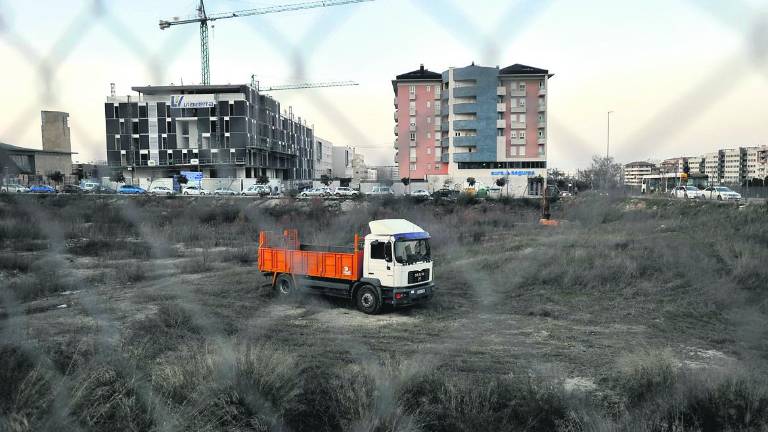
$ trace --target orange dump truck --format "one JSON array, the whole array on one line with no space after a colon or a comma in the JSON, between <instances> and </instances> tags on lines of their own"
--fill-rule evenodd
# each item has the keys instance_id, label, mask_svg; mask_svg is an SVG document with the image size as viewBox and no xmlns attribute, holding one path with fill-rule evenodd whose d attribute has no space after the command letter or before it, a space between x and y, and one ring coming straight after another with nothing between
<instances>
[{"instance_id":1,"label":"orange dump truck","mask_svg":"<svg viewBox=\"0 0 768 432\"><path fill-rule=\"evenodd\" d=\"M355 233L353 245L347 247L316 246L300 244L297 230L286 230L280 235L261 231L259 238L258 270L270 278L272 287L282 296L292 295L298 291L318 293L351 299L362 312L375 315L386 304L396 307L412 305L430 300L434 292L433 267L428 233L416 225L403 219L390 219L369 222L371 232L362 239Z\"/></svg>"}]
</instances>

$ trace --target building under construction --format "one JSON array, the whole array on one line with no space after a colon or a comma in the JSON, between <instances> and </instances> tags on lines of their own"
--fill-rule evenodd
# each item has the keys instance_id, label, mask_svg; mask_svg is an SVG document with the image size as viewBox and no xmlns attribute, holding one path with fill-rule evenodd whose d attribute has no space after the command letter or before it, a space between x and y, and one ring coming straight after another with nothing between
<instances>
[{"instance_id":1,"label":"building under construction","mask_svg":"<svg viewBox=\"0 0 768 432\"><path fill-rule=\"evenodd\" d=\"M260 93L251 84L233 85L145 86L132 88L137 94L133 96L115 96L114 90L105 105L107 159L112 168L122 170L126 179L154 179L171 176L184 171L201 171L206 178L255 178L262 176L280 180L311 180L313 176L313 153L314 131L301 117L295 116L291 108L283 110L279 102L271 97Z\"/></svg>"}]
</instances>

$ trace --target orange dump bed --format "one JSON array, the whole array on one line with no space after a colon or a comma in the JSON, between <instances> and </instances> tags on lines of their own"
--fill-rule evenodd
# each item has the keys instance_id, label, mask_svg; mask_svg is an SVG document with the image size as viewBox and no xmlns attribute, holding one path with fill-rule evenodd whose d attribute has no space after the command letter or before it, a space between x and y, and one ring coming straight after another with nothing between
<instances>
[{"instance_id":1,"label":"orange dump bed","mask_svg":"<svg viewBox=\"0 0 768 432\"><path fill-rule=\"evenodd\" d=\"M342 252L330 250L323 250L317 247L303 246L298 242L298 234L296 230L285 230L282 236L274 236L262 231L259 238L258 263L259 271L270 273L288 273L297 275L354 281L359 280L362 274L363 251L358 248L359 236L355 235L354 247L348 252Z\"/></svg>"}]
</instances>

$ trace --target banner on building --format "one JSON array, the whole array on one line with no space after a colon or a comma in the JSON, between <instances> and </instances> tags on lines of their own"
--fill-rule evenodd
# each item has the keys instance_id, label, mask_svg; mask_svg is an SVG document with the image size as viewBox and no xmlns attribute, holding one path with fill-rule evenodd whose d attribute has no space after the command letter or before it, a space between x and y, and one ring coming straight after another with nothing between
<instances>
[{"instance_id":1,"label":"banner on building","mask_svg":"<svg viewBox=\"0 0 768 432\"><path fill-rule=\"evenodd\" d=\"M172 95L170 98L170 104L171 108L211 108L215 106L216 102L213 95Z\"/></svg>"}]
</instances>

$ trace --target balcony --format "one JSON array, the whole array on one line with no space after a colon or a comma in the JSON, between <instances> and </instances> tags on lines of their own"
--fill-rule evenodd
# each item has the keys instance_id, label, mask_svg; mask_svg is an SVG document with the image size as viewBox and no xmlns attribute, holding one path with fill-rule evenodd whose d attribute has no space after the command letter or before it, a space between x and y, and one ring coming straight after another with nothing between
<instances>
[{"instance_id":1,"label":"balcony","mask_svg":"<svg viewBox=\"0 0 768 432\"><path fill-rule=\"evenodd\" d=\"M398 102L397 97L394 97L394 107L397 108L398 108Z\"/></svg>"},{"instance_id":2,"label":"balcony","mask_svg":"<svg viewBox=\"0 0 768 432\"><path fill-rule=\"evenodd\" d=\"M399 145L398 140L395 140L393 146L394 149L398 149L399 147Z\"/></svg>"},{"instance_id":3,"label":"balcony","mask_svg":"<svg viewBox=\"0 0 768 432\"><path fill-rule=\"evenodd\" d=\"M525 97L526 95L526 90L519 90L515 89L517 90L511 90L509 93L511 98L512 97Z\"/></svg>"},{"instance_id":4,"label":"balcony","mask_svg":"<svg viewBox=\"0 0 768 432\"><path fill-rule=\"evenodd\" d=\"M547 92L546 88L540 88L538 94L540 96L544 96L548 93Z\"/></svg>"},{"instance_id":5,"label":"balcony","mask_svg":"<svg viewBox=\"0 0 768 432\"><path fill-rule=\"evenodd\" d=\"M434 98L437 100L441 99L441 91L436 91L434 94Z\"/></svg>"},{"instance_id":6,"label":"balcony","mask_svg":"<svg viewBox=\"0 0 768 432\"><path fill-rule=\"evenodd\" d=\"M410 156L409 159L410 162L417 162L417 157L413 156Z\"/></svg>"},{"instance_id":7,"label":"balcony","mask_svg":"<svg viewBox=\"0 0 768 432\"><path fill-rule=\"evenodd\" d=\"M510 143L512 145L524 145L526 144L525 139L526 138L511 138Z\"/></svg>"},{"instance_id":8,"label":"balcony","mask_svg":"<svg viewBox=\"0 0 768 432\"><path fill-rule=\"evenodd\" d=\"M457 87L453 89L453 96L458 98L459 97L471 97L477 95L477 90L476 86L467 86L463 87Z\"/></svg>"},{"instance_id":9,"label":"balcony","mask_svg":"<svg viewBox=\"0 0 768 432\"><path fill-rule=\"evenodd\" d=\"M502 120L497 120L497 121L496 125L497 129L502 129L506 128L507 123L505 119L500 119Z\"/></svg>"},{"instance_id":10,"label":"balcony","mask_svg":"<svg viewBox=\"0 0 768 432\"><path fill-rule=\"evenodd\" d=\"M477 136L462 136L460 137L453 137L453 145L456 147L477 147Z\"/></svg>"},{"instance_id":11,"label":"balcony","mask_svg":"<svg viewBox=\"0 0 768 432\"><path fill-rule=\"evenodd\" d=\"M448 163L449 161L449 155L447 152L442 154L441 155L440 161L444 163Z\"/></svg>"},{"instance_id":12,"label":"balcony","mask_svg":"<svg viewBox=\"0 0 768 432\"><path fill-rule=\"evenodd\" d=\"M438 132L441 131L441 123L440 121L436 121L434 124L434 131Z\"/></svg>"},{"instance_id":13,"label":"balcony","mask_svg":"<svg viewBox=\"0 0 768 432\"><path fill-rule=\"evenodd\" d=\"M409 141L409 147L413 147L413 148L417 147L417 142L412 140L413 141Z\"/></svg>"},{"instance_id":14,"label":"balcony","mask_svg":"<svg viewBox=\"0 0 768 432\"><path fill-rule=\"evenodd\" d=\"M409 131L412 132L416 132L416 125L414 124L410 124L409 127Z\"/></svg>"},{"instance_id":15,"label":"balcony","mask_svg":"<svg viewBox=\"0 0 768 432\"><path fill-rule=\"evenodd\" d=\"M546 137L540 137L537 139L537 143L541 145L546 144Z\"/></svg>"},{"instance_id":16,"label":"balcony","mask_svg":"<svg viewBox=\"0 0 768 432\"><path fill-rule=\"evenodd\" d=\"M510 112L513 113L525 113L526 111L526 106L513 106L510 108Z\"/></svg>"},{"instance_id":17,"label":"balcony","mask_svg":"<svg viewBox=\"0 0 768 432\"><path fill-rule=\"evenodd\" d=\"M398 136L399 132L399 128L398 125L395 125L394 128L394 132L395 136Z\"/></svg>"},{"instance_id":18,"label":"balcony","mask_svg":"<svg viewBox=\"0 0 768 432\"><path fill-rule=\"evenodd\" d=\"M507 94L507 90L506 87L497 87L497 96L504 96Z\"/></svg>"},{"instance_id":19,"label":"balcony","mask_svg":"<svg viewBox=\"0 0 768 432\"><path fill-rule=\"evenodd\" d=\"M413 93L409 93L409 100L414 100L416 99L416 95L415 92Z\"/></svg>"},{"instance_id":20,"label":"balcony","mask_svg":"<svg viewBox=\"0 0 768 432\"><path fill-rule=\"evenodd\" d=\"M513 129L526 129L527 127L527 123L523 122L510 122L510 128Z\"/></svg>"},{"instance_id":21,"label":"balcony","mask_svg":"<svg viewBox=\"0 0 768 432\"><path fill-rule=\"evenodd\" d=\"M497 103L497 112L506 112L506 103Z\"/></svg>"},{"instance_id":22,"label":"balcony","mask_svg":"<svg viewBox=\"0 0 768 432\"><path fill-rule=\"evenodd\" d=\"M540 128L546 128L546 121L538 121L537 123L537 127Z\"/></svg>"},{"instance_id":23,"label":"balcony","mask_svg":"<svg viewBox=\"0 0 768 432\"><path fill-rule=\"evenodd\" d=\"M410 108L409 111L409 115L411 116L415 116L417 111L416 110L415 108Z\"/></svg>"},{"instance_id":24,"label":"balcony","mask_svg":"<svg viewBox=\"0 0 768 432\"><path fill-rule=\"evenodd\" d=\"M398 122L398 110L395 110L393 117L395 122Z\"/></svg>"},{"instance_id":25,"label":"balcony","mask_svg":"<svg viewBox=\"0 0 768 432\"><path fill-rule=\"evenodd\" d=\"M462 103L453 105L453 114L471 114L477 112L477 103Z\"/></svg>"},{"instance_id":26,"label":"balcony","mask_svg":"<svg viewBox=\"0 0 768 432\"><path fill-rule=\"evenodd\" d=\"M543 112L546 111L546 104L539 104L538 109L539 112Z\"/></svg>"},{"instance_id":27,"label":"balcony","mask_svg":"<svg viewBox=\"0 0 768 432\"><path fill-rule=\"evenodd\" d=\"M477 120L455 120L453 123L453 130L478 130L478 124Z\"/></svg>"}]
</instances>

